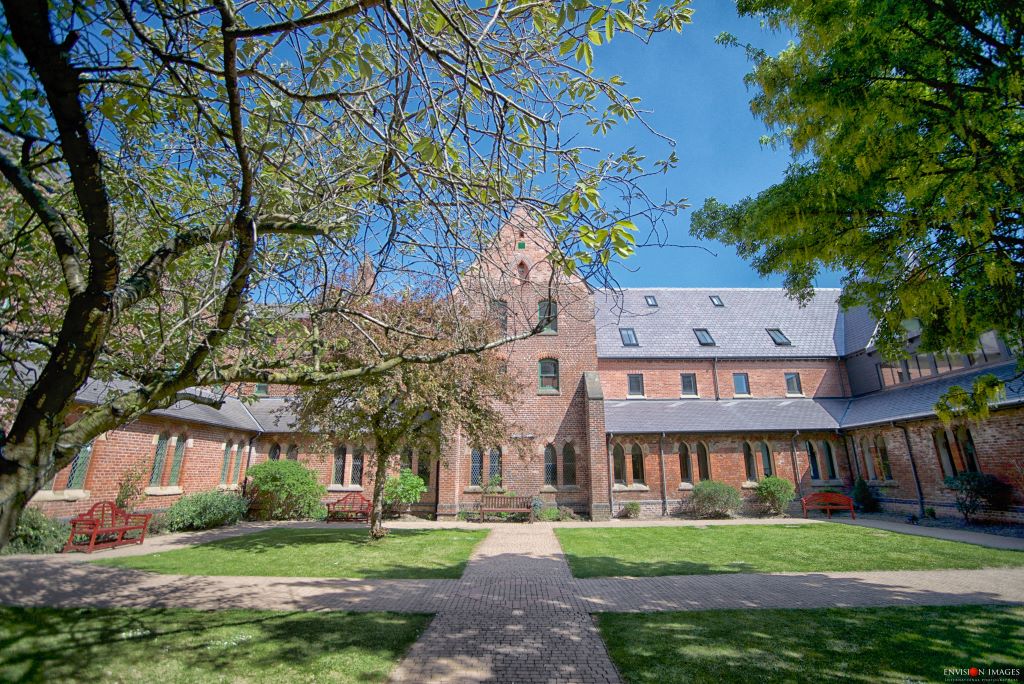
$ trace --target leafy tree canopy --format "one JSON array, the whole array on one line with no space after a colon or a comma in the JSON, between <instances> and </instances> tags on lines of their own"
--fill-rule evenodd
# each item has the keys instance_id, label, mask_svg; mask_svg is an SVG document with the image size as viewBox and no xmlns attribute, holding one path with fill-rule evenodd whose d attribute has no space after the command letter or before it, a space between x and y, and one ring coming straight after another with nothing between
<instances>
[{"instance_id":1,"label":"leafy tree canopy","mask_svg":"<svg viewBox=\"0 0 1024 684\"><path fill-rule=\"evenodd\" d=\"M924 350L975 351L980 333L994 329L1018 353L1024 342L1024 112L1024 6L990 0L740 0L739 13L762 19L769 27L794 31L796 38L783 52L773 56L746 45L754 66L746 81L754 91L751 110L771 128L765 143L789 146L794 159L781 182L730 206L711 197L693 217L692 234L732 245L763 274L784 274L786 287L797 297L807 298L822 268L843 272L843 305L867 305L880 323L875 340L882 353L895 359L904 354L905 320L919 319ZM992 390L991 383L958 397L959 406L982 410ZM722 34L718 41L736 46L736 37Z\"/></svg>"}]
</instances>

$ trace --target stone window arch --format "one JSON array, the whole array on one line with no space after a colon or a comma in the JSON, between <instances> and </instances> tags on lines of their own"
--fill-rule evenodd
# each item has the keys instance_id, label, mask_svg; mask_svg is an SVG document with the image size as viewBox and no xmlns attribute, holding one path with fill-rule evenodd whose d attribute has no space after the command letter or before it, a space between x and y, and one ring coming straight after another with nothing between
<instances>
[{"instance_id":1,"label":"stone window arch","mask_svg":"<svg viewBox=\"0 0 1024 684\"><path fill-rule=\"evenodd\" d=\"M750 443L745 441L742 445L746 479L750 482L756 482L758 479L756 460Z\"/></svg>"},{"instance_id":2,"label":"stone window arch","mask_svg":"<svg viewBox=\"0 0 1024 684\"><path fill-rule=\"evenodd\" d=\"M645 484L644 457L643 450L639 443L634 443L631 448L631 469L632 479L634 483Z\"/></svg>"},{"instance_id":3,"label":"stone window arch","mask_svg":"<svg viewBox=\"0 0 1024 684\"><path fill-rule=\"evenodd\" d=\"M821 443L824 462L828 479L833 480L838 478L838 470L833 448L828 440L823 440Z\"/></svg>"},{"instance_id":4,"label":"stone window arch","mask_svg":"<svg viewBox=\"0 0 1024 684\"><path fill-rule=\"evenodd\" d=\"M762 441L758 444L758 448L761 458L762 471L765 477L770 477L774 475L774 467L771 449L767 442Z\"/></svg>"},{"instance_id":5,"label":"stone window arch","mask_svg":"<svg viewBox=\"0 0 1024 684\"><path fill-rule=\"evenodd\" d=\"M811 479L816 480L820 480L820 469L816 450L813 443L810 441L806 441L805 444L811 475Z\"/></svg>"},{"instance_id":6,"label":"stone window arch","mask_svg":"<svg viewBox=\"0 0 1024 684\"><path fill-rule=\"evenodd\" d=\"M696 446L697 453L698 473L700 480L702 481L711 479L711 474L709 454L706 444L702 442L698 442Z\"/></svg>"},{"instance_id":7,"label":"stone window arch","mask_svg":"<svg viewBox=\"0 0 1024 684\"><path fill-rule=\"evenodd\" d=\"M692 482L692 475L690 453L688 445L684 442L680 442L678 451L680 475L681 482Z\"/></svg>"},{"instance_id":8,"label":"stone window arch","mask_svg":"<svg viewBox=\"0 0 1024 684\"><path fill-rule=\"evenodd\" d=\"M881 470L881 474L884 479L889 480L893 479L886 443L883 433L875 436L875 441L877 460Z\"/></svg>"},{"instance_id":9,"label":"stone window arch","mask_svg":"<svg viewBox=\"0 0 1024 684\"><path fill-rule=\"evenodd\" d=\"M544 450L544 484L550 486L557 486L558 482L558 474L557 453L555 448L552 444L548 444Z\"/></svg>"},{"instance_id":10,"label":"stone window arch","mask_svg":"<svg viewBox=\"0 0 1024 684\"><path fill-rule=\"evenodd\" d=\"M562 457L562 477L563 485L574 486L577 484L576 468L576 456L575 449L572 443L567 443L563 446Z\"/></svg>"},{"instance_id":11,"label":"stone window arch","mask_svg":"<svg viewBox=\"0 0 1024 684\"><path fill-rule=\"evenodd\" d=\"M280 459L281 451L281 447L279 443L276 442L272 443L268 452L268 460L275 461Z\"/></svg>"},{"instance_id":12,"label":"stone window arch","mask_svg":"<svg viewBox=\"0 0 1024 684\"><path fill-rule=\"evenodd\" d=\"M613 450L613 481L618 484L626 484L625 458L624 450L621 444L615 444Z\"/></svg>"},{"instance_id":13,"label":"stone window arch","mask_svg":"<svg viewBox=\"0 0 1024 684\"><path fill-rule=\"evenodd\" d=\"M340 444L335 447L333 458L332 479L332 484L339 485L344 485L344 479L347 456L347 446L344 444Z\"/></svg>"}]
</instances>

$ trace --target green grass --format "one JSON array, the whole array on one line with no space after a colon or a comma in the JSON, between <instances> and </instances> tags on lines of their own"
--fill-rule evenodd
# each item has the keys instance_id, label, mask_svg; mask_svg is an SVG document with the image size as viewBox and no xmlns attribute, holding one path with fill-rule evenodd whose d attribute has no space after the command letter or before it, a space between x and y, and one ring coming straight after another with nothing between
<instances>
[{"instance_id":1,"label":"green grass","mask_svg":"<svg viewBox=\"0 0 1024 684\"><path fill-rule=\"evenodd\" d=\"M0 608L0 681L37 682L273 682L385 682L393 667L426 627L430 616L408 614L320 612L313 613L231 610L209 612L180 609L78 609Z\"/></svg>"},{"instance_id":2,"label":"green grass","mask_svg":"<svg viewBox=\"0 0 1024 684\"><path fill-rule=\"evenodd\" d=\"M293 529L270 530L197 545L189 548L145 555L98 560L98 564L174 574L236 576L338 577L368 579L432 579L459 578L473 549L487 534L486 530L439 529L435 530L394 530L382 540L371 541L365 529Z\"/></svg>"},{"instance_id":3,"label":"green grass","mask_svg":"<svg viewBox=\"0 0 1024 684\"><path fill-rule=\"evenodd\" d=\"M611 656L627 683L735 682L855 682L863 684L878 682L946 682L943 667L1021 668L1024 661L1024 607L960 606L948 607L839 608L815 610L737 610L598 615L599 626Z\"/></svg>"},{"instance_id":4,"label":"green grass","mask_svg":"<svg viewBox=\"0 0 1024 684\"><path fill-rule=\"evenodd\" d=\"M973 569L987 567L1024 565L1024 552L993 549L962 543L839 524L796 524L792 525L725 525L704 527L560 528L555 531L575 577L681 575L735 573L949 569Z\"/></svg>"}]
</instances>

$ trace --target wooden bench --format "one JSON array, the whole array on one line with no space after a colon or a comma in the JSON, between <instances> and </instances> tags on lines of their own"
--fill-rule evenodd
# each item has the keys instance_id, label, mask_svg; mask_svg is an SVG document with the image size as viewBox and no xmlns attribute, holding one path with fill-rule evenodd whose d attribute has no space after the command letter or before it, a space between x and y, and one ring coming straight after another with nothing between
<instances>
[{"instance_id":1,"label":"wooden bench","mask_svg":"<svg viewBox=\"0 0 1024 684\"><path fill-rule=\"evenodd\" d=\"M88 512L79 515L71 520L71 531L63 552L75 550L91 553L96 550L126 545L143 543L146 531L152 514L133 514L117 507L114 502L98 502L90 508ZM88 541L76 542L76 537L86 537Z\"/></svg>"},{"instance_id":2,"label":"wooden bench","mask_svg":"<svg viewBox=\"0 0 1024 684\"><path fill-rule=\"evenodd\" d=\"M826 511L829 519L833 510L849 510L852 519L856 519L852 498L839 493L827 492L820 492L811 494L802 498L801 501L804 518L808 517L808 510L822 510Z\"/></svg>"},{"instance_id":3,"label":"wooden bench","mask_svg":"<svg viewBox=\"0 0 1024 684\"><path fill-rule=\"evenodd\" d=\"M529 523L534 521L531 496L484 495L482 495L480 505L480 521L483 522L486 513L529 513Z\"/></svg>"},{"instance_id":4,"label":"wooden bench","mask_svg":"<svg viewBox=\"0 0 1024 684\"><path fill-rule=\"evenodd\" d=\"M347 520L368 521L372 502L356 491L343 496L335 501L327 502L327 521L343 521Z\"/></svg>"}]
</instances>

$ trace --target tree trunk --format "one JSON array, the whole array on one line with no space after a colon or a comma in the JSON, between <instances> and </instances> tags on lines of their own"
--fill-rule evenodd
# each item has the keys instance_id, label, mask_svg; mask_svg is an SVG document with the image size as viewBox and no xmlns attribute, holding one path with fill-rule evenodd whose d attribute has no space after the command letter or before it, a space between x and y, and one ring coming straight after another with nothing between
<instances>
[{"instance_id":1,"label":"tree trunk","mask_svg":"<svg viewBox=\"0 0 1024 684\"><path fill-rule=\"evenodd\" d=\"M387 535L388 531L383 525L383 496L384 486L387 476L387 467L389 458L386 451L378 450L376 454L376 463L374 471L374 479L369 532L371 539L380 539Z\"/></svg>"},{"instance_id":2,"label":"tree trunk","mask_svg":"<svg viewBox=\"0 0 1024 684\"><path fill-rule=\"evenodd\" d=\"M22 510L35 493L45 485L44 478L50 469L54 443L58 432L46 429L47 425L44 421L35 437L39 440L31 440L28 444L22 443L7 444L0 465L0 549L7 545L15 529Z\"/></svg>"}]
</instances>

